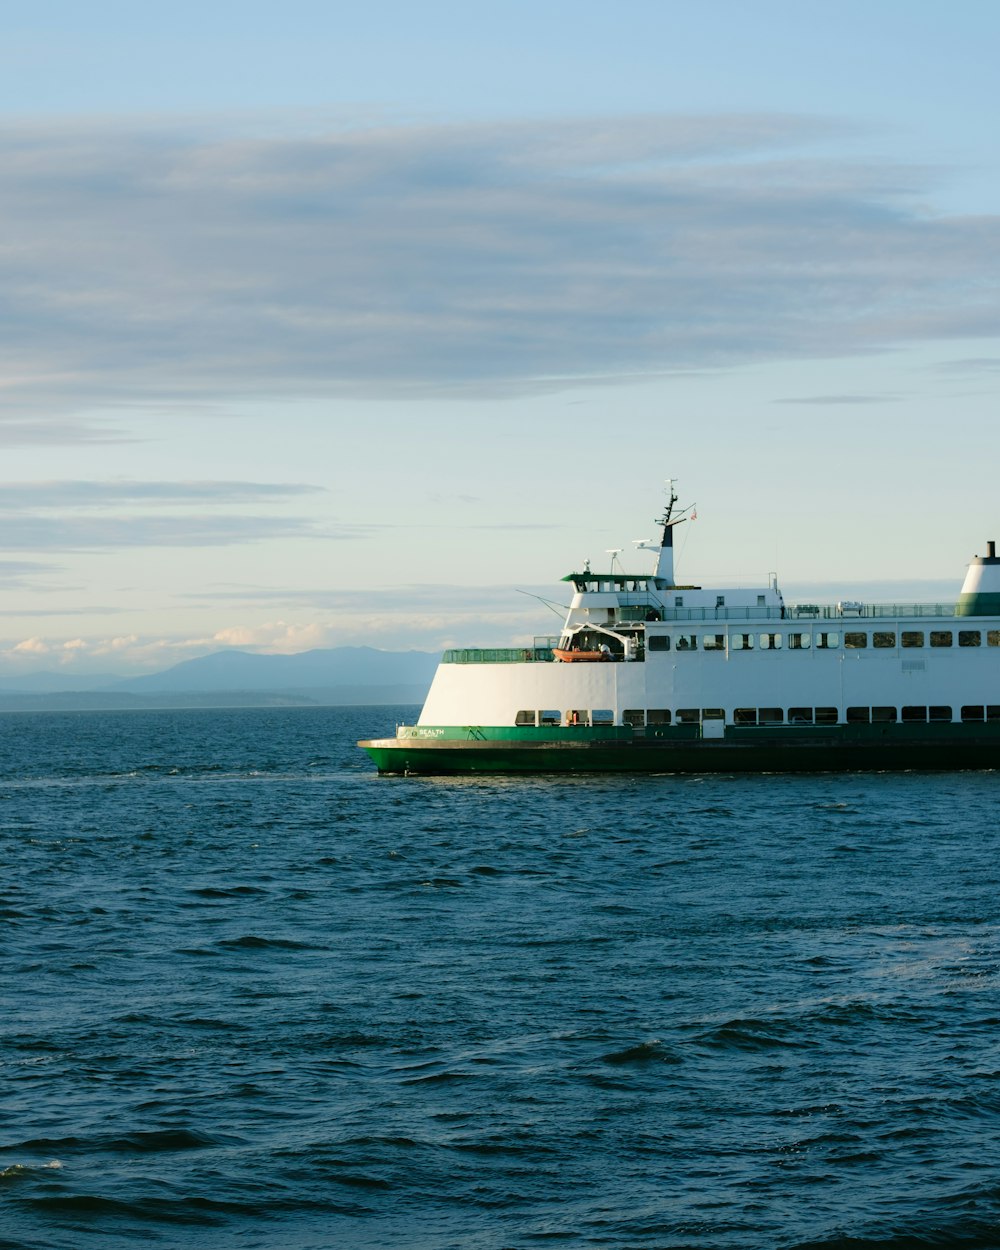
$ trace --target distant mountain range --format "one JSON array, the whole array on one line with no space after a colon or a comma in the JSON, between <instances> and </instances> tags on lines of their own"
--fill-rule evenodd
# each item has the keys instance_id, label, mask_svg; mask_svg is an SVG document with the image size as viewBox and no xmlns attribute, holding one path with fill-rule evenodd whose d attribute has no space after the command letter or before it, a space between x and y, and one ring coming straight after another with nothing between
<instances>
[{"instance_id":1,"label":"distant mountain range","mask_svg":"<svg viewBox=\"0 0 1000 1250\"><path fill-rule=\"evenodd\" d=\"M265 655L228 649L180 663L158 673L126 679L108 673L76 677L55 671L0 678L0 709L17 710L35 709L318 704L327 705L422 703L439 659L439 653L382 651L368 647L341 647L313 650L293 655Z\"/></svg>"}]
</instances>

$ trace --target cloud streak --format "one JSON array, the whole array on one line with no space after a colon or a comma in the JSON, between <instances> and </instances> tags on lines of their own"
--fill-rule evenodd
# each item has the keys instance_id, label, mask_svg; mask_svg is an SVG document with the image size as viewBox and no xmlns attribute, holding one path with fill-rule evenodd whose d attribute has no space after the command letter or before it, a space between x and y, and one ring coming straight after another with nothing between
<instances>
[{"instance_id":1,"label":"cloud streak","mask_svg":"<svg viewBox=\"0 0 1000 1250\"><path fill-rule=\"evenodd\" d=\"M127 503L132 504L168 506L213 504L222 506L237 504L282 502L286 499L324 493L324 488L305 484L232 481L154 481L112 479L108 480L58 480L27 482L0 482L0 512L11 511L21 514L27 509L99 508Z\"/></svg>"},{"instance_id":2,"label":"cloud streak","mask_svg":"<svg viewBox=\"0 0 1000 1250\"><path fill-rule=\"evenodd\" d=\"M17 524L3 526L0 550L80 552L140 547L185 547L228 546L278 538L357 539L371 532L366 527L323 522L296 516L228 511L235 506L280 504L325 492L321 488L303 484L229 481L139 481L116 479L105 481L80 480L0 483L0 515L15 515ZM37 573L43 566L25 562L8 565L14 573Z\"/></svg>"},{"instance_id":3,"label":"cloud streak","mask_svg":"<svg viewBox=\"0 0 1000 1250\"><path fill-rule=\"evenodd\" d=\"M556 123L383 128L281 138L203 132L135 132L113 127L10 124L0 132L0 393L11 439L25 438L29 416L61 424L62 437L113 438L113 434L67 420L100 406L141 403L203 403L238 395L503 393L575 378L636 376L773 359L863 353L905 341L995 334L1000 327L1000 219L932 216L914 206L925 180L914 171L799 155L828 138L829 127L793 118L677 118L653 116Z\"/></svg>"}]
</instances>

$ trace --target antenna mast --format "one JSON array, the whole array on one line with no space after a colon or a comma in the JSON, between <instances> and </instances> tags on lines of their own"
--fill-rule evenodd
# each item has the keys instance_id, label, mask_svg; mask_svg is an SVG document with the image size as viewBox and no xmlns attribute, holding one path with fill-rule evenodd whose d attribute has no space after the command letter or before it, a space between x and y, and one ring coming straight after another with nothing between
<instances>
[{"instance_id":1,"label":"antenna mast","mask_svg":"<svg viewBox=\"0 0 1000 1250\"><path fill-rule=\"evenodd\" d=\"M658 518L655 523L662 526L662 535L655 576L666 581L668 586L675 586L673 558L673 528L688 518L681 516L674 517L674 508L678 501L678 496L675 490L676 479L667 479L668 499L662 517Z\"/></svg>"}]
</instances>

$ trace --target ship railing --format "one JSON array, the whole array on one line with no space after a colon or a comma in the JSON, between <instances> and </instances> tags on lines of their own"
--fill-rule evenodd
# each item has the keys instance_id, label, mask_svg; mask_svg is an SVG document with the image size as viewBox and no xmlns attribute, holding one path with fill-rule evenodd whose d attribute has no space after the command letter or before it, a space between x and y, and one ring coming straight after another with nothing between
<instances>
[{"instance_id":1,"label":"ship railing","mask_svg":"<svg viewBox=\"0 0 1000 1250\"><path fill-rule=\"evenodd\" d=\"M659 621L716 621L731 620L735 621L777 619L783 619L788 613L779 606L768 606L748 605L746 606L691 608L663 608L657 609Z\"/></svg>"},{"instance_id":2,"label":"ship railing","mask_svg":"<svg viewBox=\"0 0 1000 1250\"><path fill-rule=\"evenodd\" d=\"M891 604L842 601L833 605L802 604L765 606L759 605L709 607L701 608L664 608L659 610L659 619L666 622L677 621L705 622L710 621L752 621L790 619L825 620L855 620L861 618L950 617L956 614L955 603Z\"/></svg>"},{"instance_id":3,"label":"ship railing","mask_svg":"<svg viewBox=\"0 0 1000 1250\"><path fill-rule=\"evenodd\" d=\"M558 638L554 637L535 638L532 645L524 647L482 648L453 648L445 651L440 662L450 664L493 664L535 662L541 663L554 661L553 649L558 643Z\"/></svg>"},{"instance_id":4,"label":"ship railing","mask_svg":"<svg viewBox=\"0 0 1000 1250\"><path fill-rule=\"evenodd\" d=\"M788 615L798 618L851 620L862 619L923 617L951 617L956 615L956 604L952 602L946 603L866 603L855 601L842 601L834 605L797 604L788 609Z\"/></svg>"}]
</instances>

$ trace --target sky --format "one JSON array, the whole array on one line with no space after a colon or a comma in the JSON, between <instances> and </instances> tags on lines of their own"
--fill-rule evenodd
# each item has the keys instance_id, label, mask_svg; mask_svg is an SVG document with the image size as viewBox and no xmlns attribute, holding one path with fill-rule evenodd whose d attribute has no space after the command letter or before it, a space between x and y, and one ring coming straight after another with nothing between
<instances>
[{"instance_id":1,"label":"sky","mask_svg":"<svg viewBox=\"0 0 1000 1250\"><path fill-rule=\"evenodd\" d=\"M454 3L176 0L169 6L42 0L0 8L0 672L140 673L229 646L275 653L359 643L392 650L514 643L557 630L562 575L621 547L626 568L648 571L632 541L653 536L668 478L699 516L678 532L678 579L708 586L763 584L776 573L787 599L954 600L969 559L1000 533L996 472L1000 346L1000 151L995 136L1000 7L991 0L816 0Z\"/></svg>"}]
</instances>

